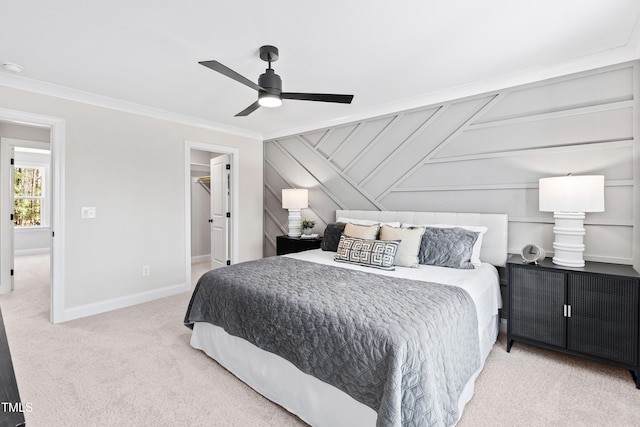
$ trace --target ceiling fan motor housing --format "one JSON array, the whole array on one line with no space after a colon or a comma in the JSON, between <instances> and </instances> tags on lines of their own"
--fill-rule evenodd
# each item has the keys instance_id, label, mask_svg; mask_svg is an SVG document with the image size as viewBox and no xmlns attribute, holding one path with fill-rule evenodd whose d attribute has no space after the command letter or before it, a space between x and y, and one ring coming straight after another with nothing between
<instances>
[{"instance_id":1,"label":"ceiling fan motor housing","mask_svg":"<svg viewBox=\"0 0 640 427\"><path fill-rule=\"evenodd\" d=\"M273 69L268 68L264 73L260 75L258 82L258 86L266 92L270 94L280 96L282 89L282 81L279 75L276 74Z\"/></svg>"}]
</instances>

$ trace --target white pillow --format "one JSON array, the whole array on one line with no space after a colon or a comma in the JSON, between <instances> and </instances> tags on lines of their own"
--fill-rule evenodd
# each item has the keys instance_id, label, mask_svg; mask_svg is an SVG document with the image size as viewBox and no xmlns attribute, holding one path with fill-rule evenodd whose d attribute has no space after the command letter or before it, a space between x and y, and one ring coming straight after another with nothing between
<instances>
[{"instance_id":1,"label":"white pillow","mask_svg":"<svg viewBox=\"0 0 640 427\"><path fill-rule=\"evenodd\" d=\"M374 225L372 224L388 225L394 227L399 227L401 226L400 222L383 222L371 220L361 219L356 219L344 217L339 217L335 222L350 223L360 225Z\"/></svg>"},{"instance_id":2,"label":"white pillow","mask_svg":"<svg viewBox=\"0 0 640 427\"><path fill-rule=\"evenodd\" d=\"M488 231L488 228L484 226L462 225L440 224L425 224L415 225L406 223L402 223L402 228L419 227L449 228L459 227L471 231L479 233L476 241L474 244L473 248L470 262L476 267L480 267L482 263L480 257L482 242L483 235Z\"/></svg>"},{"instance_id":3,"label":"white pillow","mask_svg":"<svg viewBox=\"0 0 640 427\"><path fill-rule=\"evenodd\" d=\"M379 240L401 241L397 251L395 259L395 265L414 268L419 267L419 260L418 255L420 248L421 242L425 229L424 227L408 228L400 228L383 225L380 230L380 235Z\"/></svg>"},{"instance_id":4,"label":"white pillow","mask_svg":"<svg viewBox=\"0 0 640 427\"><path fill-rule=\"evenodd\" d=\"M363 225L350 223L346 223L343 234L349 237L351 237L368 240L376 240L378 236L379 228L378 223L367 225Z\"/></svg>"}]
</instances>

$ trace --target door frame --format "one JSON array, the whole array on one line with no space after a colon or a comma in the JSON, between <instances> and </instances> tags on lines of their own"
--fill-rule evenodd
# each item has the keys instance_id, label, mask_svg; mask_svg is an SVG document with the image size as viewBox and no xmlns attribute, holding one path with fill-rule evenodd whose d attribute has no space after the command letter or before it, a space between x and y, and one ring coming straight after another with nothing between
<instances>
[{"instance_id":1,"label":"door frame","mask_svg":"<svg viewBox=\"0 0 640 427\"><path fill-rule=\"evenodd\" d=\"M230 256L231 264L237 263L239 258L239 197L237 196L239 193L239 148L189 140L185 140L184 152L185 192L185 290L191 290L191 184L190 157L192 149L230 155L231 173L231 213Z\"/></svg>"},{"instance_id":2,"label":"door frame","mask_svg":"<svg viewBox=\"0 0 640 427\"><path fill-rule=\"evenodd\" d=\"M51 284L50 319L51 323L59 323L64 321L65 309L64 266L65 255L64 251L65 245L65 196L64 192L65 184L65 120L61 118L14 110L0 108L0 121L17 124L50 127L51 168L51 187L52 194L51 219L50 224L52 233L51 244L51 265L50 270ZM0 221L0 229L2 229L2 221ZM4 241L0 244L5 245Z\"/></svg>"}]
</instances>

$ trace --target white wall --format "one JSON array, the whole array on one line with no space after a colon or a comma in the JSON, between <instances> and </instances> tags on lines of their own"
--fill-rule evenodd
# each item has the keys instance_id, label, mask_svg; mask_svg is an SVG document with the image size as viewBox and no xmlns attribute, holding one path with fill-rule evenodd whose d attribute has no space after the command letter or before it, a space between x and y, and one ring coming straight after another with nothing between
<instances>
[{"instance_id":1,"label":"white wall","mask_svg":"<svg viewBox=\"0 0 640 427\"><path fill-rule=\"evenodd\" d=\"M41 142L48 143L50 142L50 132L49 128L30 126L12 123L0 122L0 137Z\"/></svg>"},{"instance_id":2,"label":"white wall","mask_svg":"<svg viewBox=\"0 0 640 427\"><path fill-rule=\"evenodd\" d=\"M185 201L184 140L192 140L237 148L239 152L240 216L239 261L261 258L262 254L262 141L202 127L196 127L0 86L0 107L65 119L65 225L64 306L67 311L98 312L105 303L116 300L121 301L136 295L174 287L185 283ZM82 206L97 207L96 219L80 219ZM151 276L142 277L141 272L142 264L151 266Z\"/></svg>"},{"instance_id":3,"label":"white wall","mask_svg":"<svg viewBox=\"0 0 640 427\"><path fill-rule=\"evenodd\" d=\"M51 232L48 226L43 228L29 229L16 229L14 232L14 252L15 256L46 253L50 253L50 246Z\"/></svg>"}]
</instances>

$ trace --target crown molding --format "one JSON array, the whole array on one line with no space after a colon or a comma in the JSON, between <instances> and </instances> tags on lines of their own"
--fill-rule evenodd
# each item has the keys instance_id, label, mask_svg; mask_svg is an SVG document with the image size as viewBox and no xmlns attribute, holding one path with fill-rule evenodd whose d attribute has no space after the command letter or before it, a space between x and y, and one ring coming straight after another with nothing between
<instances>
[{"instance_id":1,"label":"crown molding","mask_svg":"<svg viewBox=\"0 0 640 427\"><path fill-rule=\"evenodd\" d=\"M640 59L640 20L630 37L627 45L595 54L555 64L545 65L441 90L413 97L381 106L361 110L357 113L319 122L311 122L301 125L263 133L235 127L121 100L6 73L0 73L0 85L125 112L202 128L223 132L229 134L261 140L269 140L313 131L423 107L452 100L536 82Z\"/></svg>"},{"instance_id":2,"label":"crown molding","mask_svg":"<svg viewBox=\"0 0 640 427\"><path fill-rule=\"evenodd\" d=\"M424 107L444 102L497 91L504 89L533 83L577 73L629 62L640 59L640 50L638 44L630 42L626 46L555 64L544 65L467 84L425 94L392 103L379 107L362 110L356 114L332 119L321 122L315 122L265 133L263 137L265 141L309 132L396 113ZM635 33L640 33L640 23L638 29Z\"/></svg>"},{"instance_id":3,"label":"crown molding","mask_svg":"<svg viewBox=\"0 0 640 427\"><path fill-rule=\"evenodd\" d=\"M0 72L0 85L16 89L64 99L148 117L206 129L218 131L233 135L255 139L263 140L262 133L226 125L143 105L95 94L20 76Z\"/></svg>"}]
</instances>

